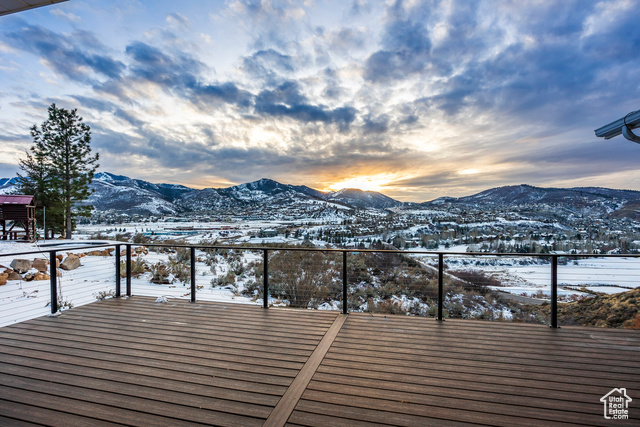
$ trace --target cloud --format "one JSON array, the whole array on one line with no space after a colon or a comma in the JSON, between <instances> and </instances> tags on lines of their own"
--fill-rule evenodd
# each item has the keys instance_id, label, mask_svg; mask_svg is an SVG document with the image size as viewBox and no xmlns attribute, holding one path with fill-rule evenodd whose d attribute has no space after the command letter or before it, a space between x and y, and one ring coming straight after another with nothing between
<instances>
[{"instance_id":1,"label":"cloud","mask_svg":"<svg viewBox=\"0 0 640 427\"><path fill-rule=\"evenodd\" d=\"M42 58L57 72L73 80L86 82L93 81L99 75L113 79L118 78L125 69L125 65L107 54L108 48L104 45L92 34L86 31L76 31L69 35L65 35L51 31L43 27L34 25L24 25L18 30L5 32L4 37L11 41L13 46L37 54Z\"/></svg>"},{"instance_id":2,"label":"cloud","mask_svg":"<svg viewBox=\"0 0 640 427\"><path fill-rule=\"evenodd\" d=\"M126 47L126 53L133 60L129 67L131 76L143 80L159 84L165 88L179 92L186 88L190 88L196 86L197 82L196 74L206 68L205 64L193 58L186 54L182 54L180 58L174 58L157 48L143 42L136 41Z\"/></svg>"},{"instance_id":3,"label":"cloud","mask_svg":"<svg viewBox=\"0 0 640 427\"><path fill-rule=\"evenodd\" d=\"M215 84L198 85L191 89L193 96L192 100L196 100L202 104L209 105L216 101L221 101L225 103L234 105L245 108L251 106L253 102L253 98L252 94L244 90L238 88L234 82L226 82L225 83Z\"/></svg>"},{"instance_id":4,"label":"cloud","mask_svg":"<svg viewBox=\"0 0 640 427\"><path fill-rule=\"evenodd\" d=\"M166 21L170 26L180 30L191 30L191 25L189 19L183 15L174 11L173 13L169 13L166 17Z\"/></svg>"},{"instance_id":5,"label":"cloud","mask_svg":"<svg viewBox=\"0 0 640 427\"><path fill-rule=\"evenodd\" d=\"M293 81L287 81L276 88L263 91L256 96L255 103L255 110L258 114L275 117L287 117L295 119L302 122L308 122L337 123L341 130L346 130L355 119L356 115L356 110L352 107L348 106L330 109L322 105L316 105L309 103L307 98L301 92L299 85Z\"/></svg>"},{"instance_id":6,"label":"cloud","mask_svg":"<svg viewBox=\"0 0 640 427\"><path fill-rule=\"evenodd\" d=\"M362 127L364 134L369 134L374 133L378 134L385 133L389 128L389 118L386 114L372 119L370 115L364 118L364 123Z\"/></svg>"},{"instance_id":7,"label":"cloud","mask_svg":"<svg viewBox=\"0 0 640 427\"><path fill-rule=\"evenodd\" d=\"M0 51L0 61L22 61L21 51L33 53L66 79L53 85L32 87L17 72L24 64L0 71L12 77L3 87L3 97L28 118L47 106L38 100L51 99L88 108L96 143L117 168L118 156L167 178L206 175L239 182L265 176L310 185L359 173L387 172L408 177L389 184L396 197L402 191L418 200L430 195L454 194L508 184L558 182L590 176L612 176L607 170L631 172L637 163L637 147L623 140L597 143L592 130L638 108L640 87L640 29L633 13L640 5L639 0L537 2L432 0L380 2L347 2L249 1L231 0L214 13L228 19L211 29L186 8L139 4L141 9L153 7L164 20L162 28L141 26L130 34L117 34L117 43L91 27L90 15L80 14L81 24L63 22L55 27L8 18L9 26L0 31L0 46L12 46ZM4 120L9 126L4 135L19 134L11 120ZM212 41L204 47L196 42L202 34ZM460 175L463 169L478 169L479 175ZM229 28L238 40L228 41Z\"/></svg>"},{"instance_id":8,"label":"cloud","mask_svg":"<svg viewBox=\"0 0 640 427\"><path fill-rule=\"evenodd\" d=\"M242 62L244 70L252 77L264 82L270 86L278 84L282 80L281 73L287 74L291 73L295 70L293 58L291 56L283 54L273 49L268 49L264 50L259 50L255 52L250 56L243 58Z\"/></svg>"},{"instance_id":9,"label":"cloud","mask_svg":"<svg viewBox=\"0 0 640 427\"><path fill-rule=\"evenodd\" d=\"M383 49L379 50L368 57L365 64L365 78L373 82L400 79L412 74L424 72L431 60L430 53L432 45L428 32L423 22L402 17L405 11L400 11L401 7L398 2L390 8L390 18L386 25L384 34L381 42Z\"/></svg>"},{"instance_id":10,"label":"cloud","mask_svg":"<svg viewBox=\"0 0 640 427\"><path fill-rule=\"evenodd\" d=\"M227 11L229 18L244 25L253 35L252 48L260 50L271 46L280 50L287 49L291 44L295 45L298 37L301 33L307 18L307 12L304 3L294 0L237 0L229 2Z\"/></svg>"},{"instance_id":11,"label":"cloud","mask_svg":"<svg viewBox=\"0 0 640 427\"><path fill-rule=\"evenodd\" d=\"M12 178L16 176L19 170L17 166L18 165L6 163L0 162L0 178Z\"/></svg>"},{"instance_id":12,"label":"cloud","mask_svg":"<svg viewBox=\"0 0 640 427\"><path fill-rule=\"evenodd\" d=\"M52 8L50 11L51 14L59 18L62 18L74 23L78 23L82 21L82 20L79 16L69 12L68 13L58 8Z\"/></svg>"}]
</instances>

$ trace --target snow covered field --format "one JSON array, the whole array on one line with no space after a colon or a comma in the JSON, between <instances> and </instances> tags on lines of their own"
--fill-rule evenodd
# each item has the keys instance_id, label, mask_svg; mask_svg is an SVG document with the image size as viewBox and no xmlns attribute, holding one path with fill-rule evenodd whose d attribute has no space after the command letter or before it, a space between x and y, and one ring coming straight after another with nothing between
<instances>
[{"instance_id":1,"label":"snow covered field","mask_svg":"<svg viewBox=\"0 0 640 427\"><path fill-rule=\"evenodd\" d=\"M619 258L595 258L570 260L564 266L561 262L558 266L558 295L584 295L579 289L610 294L624 292L640 286L640 258L623 257ZM542 261L538 258L522 257L513 258L488 256L484 257L476 257L452 255L445 256L444 263L453 270L481 270L495 279L501 282L502 286L491 287L519 295L534 296L550 296L551 272L551 263ZM448 249L449 252L465 252L459 247Z\"/></svg>"},{"instance_id":2,"label":"snow covered field","mask_svg":"<svg viewBox=\"0 0 640 427\"><path fill-rule=\"evenodd\" d=\"M58 244L55 249L64 255L71 246L100 242L112 244L112 240L88 240L97 235L112 238L121 233L149 233L185 244L217 243L248 244L285 243L300 243L300 239L281 235L265 238L257 237L261 230L281 227L296 228L300 224L284 221L249 221L241 223L209 222L142 223L108 226L80 226L74 240L43 242L32 244L0 241L0 266L8 267L14 258L48 258L49 244ZM501 286L493 287L515 294L545 298L550 293L551 263L531 257L505 258L488 256L478 257L445 254L445 262L450 270L481 270L500 282ZM580 295L585 291L618 293L640 286L640 258L595 258L570 261L558 267L559 295ZM197 299L252 304L261 304L260 300L241 294L245 287L256 279L248 276L249 264L260 260L260 252L240 251L233 260L197 250L196 277ZM59 302L63 308L91 303L100 298L112 296L115 292L115 256L85 256L79 269L63 272L59 280ZM0 326L49 314L50 291L48 280L34 281L13 280L0 287ZM150 283L151 273L147 273L132 279L132 294L153 297L190 298L190 285L172 277L169 284ZM160 262L167 263L172 254L152 251L140 256L150 265ZM40 250L42 253L15 257L2 254ZM437 260L434 255L415 255L432 266ZM466 246L456 246L445 249L450 253L466 251ZM339 309L338 305L326 303L319 308ZM223 279L231 275L235 278L232 283ZM122 294L125 295L125 281L121 280ZM88 248L72 252L85 253L93 249ZM326 242L314 241L317 246L326 246ZM306 225L307 231L315 226Z\"/></svg>"},{"instance_id":3,"label":"snow covered field","mask_svg":"<svg viewBox=\"0 0 640 427\"><path fill-rule=\"evenodd\" d=\"M115 266L115 255L110 256L85 256L81 258L81 266L73 271L61 271L58 280L58 301L61 309L88 304L101 298L114 296L116 287ZM11 280L5 285L0 287L0 327L14 323L49 314L51 296L49 280L33 281ZM229 274L230 265L220 256L213 268L201 261L205 255L202 251L196 251L196 283L198 300L254 304L258 304L262 302L240 295L246 279L238 276L233 285L213 286L211 281ZM155 284L150 281L151 273L146 273L137 278L132 278L132 295L190 299L190 283L184 283L170 275L168 281L174 282L167 284ZM0 247L0 271L9 266L14 258L37 259L48 259L49 253L44 251L54 249L33 244L9 242L1 242ZM89 241L58 241L62 246L56 248L62 254L72 253L81 254L106 248L89 248L69 251L64 249L79 246ZM168 261L170 254L152 252L135 256L140 257L149 265ZM250 262L258 256L247 251L240 260L245 263ZM11 256L2 255L16 252L39 251L44 252L25 255ZM121 279L121 294L126 295L125 280Z\"/></svg>"}]
</instances>

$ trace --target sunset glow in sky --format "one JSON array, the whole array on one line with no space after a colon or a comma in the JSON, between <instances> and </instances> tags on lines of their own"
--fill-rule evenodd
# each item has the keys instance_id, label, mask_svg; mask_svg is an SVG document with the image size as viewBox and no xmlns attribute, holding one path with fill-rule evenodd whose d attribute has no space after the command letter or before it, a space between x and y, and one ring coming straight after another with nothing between
<instances>
[{"instance_id":1,"label":"sunset glow in sky","mask_svg":"<svg viewBox=\"0 0 640 427\"><path fill-rule=\"evenodd\" d=\"M423 201L442 196L462 196L500 185L589 186L640 189L640 146L618 137L607 142L594 136L593 130L640 108L640 0L475 1L455 0L406 1L236 0L223 1L71 0L64 3L0 17L0 177L15 176L18 160L31 145L29 127L45 120L48 104L77 109L92 129L92 148L101 154L100 170L156 182L176 183L196 187L224 187L264 178L326 190L353 187L378 191L403 201Z\"/></svg>"}]
</instances>

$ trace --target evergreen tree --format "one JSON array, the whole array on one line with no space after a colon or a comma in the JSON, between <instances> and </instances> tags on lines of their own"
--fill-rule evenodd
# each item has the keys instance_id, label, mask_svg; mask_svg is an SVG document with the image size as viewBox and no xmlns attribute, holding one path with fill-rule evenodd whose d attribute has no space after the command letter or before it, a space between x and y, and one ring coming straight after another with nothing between
<instances>
[{"instance_id":1,"label":"evergreen tree","mask_svg":"<svg viewBox=\"0 0 640 427\"><path fill-rule=\"evenodd\" d=\"M57 204L57 199L47 184L49 181L49 171L46 164L45 153L39 151L35 145L31 150L26 152L26 158L19 161L20 168L24 171L24 175L18 173L18 193L23 194L34 195L36 206L36 222L44 224L44 228L45 238L49 233L61 232L62 216L56 217L56 209L51 209L51 207ZM50 210L46 214L49 220L48 224L45 220L45 216L44 207L50 206Z\"/></svg>"},{"instance_id":2,"label":"evergreen tree","mask_svg":"<svg viewBox=\"0 0 640 427\"><path fill-rule=\"evenodd\" d=\"M93 207L84 203L91 193L90 185L97 167L98 154L92 156L90 145L91 136L90 127L82 122L82 118L77 115L77 108L70 111L52 104L48 109L49 116L39 129L35 124L30 130L35 144L31 149L32 154L27 153L27 158L20 161L20 168L24 170L26 175L20 177L23 191L30 185L37 198L38 203L47 208L47 224L57 231L62 230L66 239L71 237L76 217L89 216Z\"/></svg>"}]
</instances>

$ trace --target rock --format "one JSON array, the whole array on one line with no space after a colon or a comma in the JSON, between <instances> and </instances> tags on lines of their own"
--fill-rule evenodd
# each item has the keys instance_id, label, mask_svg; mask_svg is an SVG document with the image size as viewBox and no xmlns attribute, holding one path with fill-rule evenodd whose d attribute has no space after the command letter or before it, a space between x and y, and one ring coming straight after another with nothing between
<instances>
[{"instance_id":1,"label":"rock","mask_svg":"<svg viewBox=\"0 0 640 427\"><path fill-rule=\"evenodd\" d=\"M111 254L114 250L114 248L108 248L104 250L97 250L91 251L85 254L80 255L82 256L86 255L89 256L111 256Z\"/></svg>"},{"instance_id":2,"label":"rock","mask_svg":"<svg viewBox=\"0 0 640 427\"><path fill-rule=\"evenodd\" d=\"M34 276L33 280L36 281L46 280L50 280L50 276L48 274L38 273Z\"/></svg>"},{"instance_id":3,"label":"rock","mask_svg":"<svg viewBox=\"0 0 640 427\"><path fill-rule=\"evenodd\" d=\"M28 282L34 280L35 274L33 273L29 273L24 276L24 280Z\"/></svg>"},{"instance_id":4,"label":"rock","mask_svg":"<svg viewBox=\"0 0 640 427\"><path fill-rule=\"evenodd\" d=\"M49 262L45 259L34 259L33 263L32 264L32 268L36 269L40 272L44 272L48 271L49 267Z\"/></svg>"},{"instance_id":5,"label":"rock","mask_svg":"<svg viewBox=\"0 0 640 427\"><path fill-rule=\"evenodd\" d=\"M0 276L0 286L5 285L7 282L8 278L8 274L6 273L1 273Z\"/></svg>"},{"instance_id":6,"label":"rock","mask_svg":"<svg viewBox=\"0 0 640 427\"><path fill-rule=\"evenodd\" d=\"M31 261L26 259L15 259L11 262L10 266L13 270L21 274L26 273L30 268L31 270L32 265Z\"/></svg>"},{"instance_id":7,"label":"rock","mask_svg":"<svg viewBox=\"0 0 640 427\"><path fill-rule=\"evenodd\" d=\"M63 255L62 254L58 254L57 256L56 254L56 258L57 258L59 262L62 262L63 258Z\"/></svg>"},{"instance_id":8,"label":"rock","mask_svg":"<svg viewBox=\"0 0 640 427\"><path fill-rule=\"evenodd\" d=\"M148 255L148 249L144 246L139 246L141 247L137 247L134 249L135 253L140 254Z\"/></svg>"},{"instance_id":9,"label":"rock","mask_svg":"<svg viewBox=\"0 0 640 427\"><path fill-rule=\"evenodd\" d=\"M8 275L7 280L22 280L22 276L18 273L11 269L5 269L4 274L6 274Z\"/></svg>"},{"instance_id":10,"label":"rock","mask_svg":"<svg viewBox=\"0 0 640 427\"><path fill-rule=\"evenodd\" d=\"M79 257L73 254L69 254L65 260L61 263L60 268L64 270L73 270L77 268L81 265Z\"/></svg>"}]
</instances>

